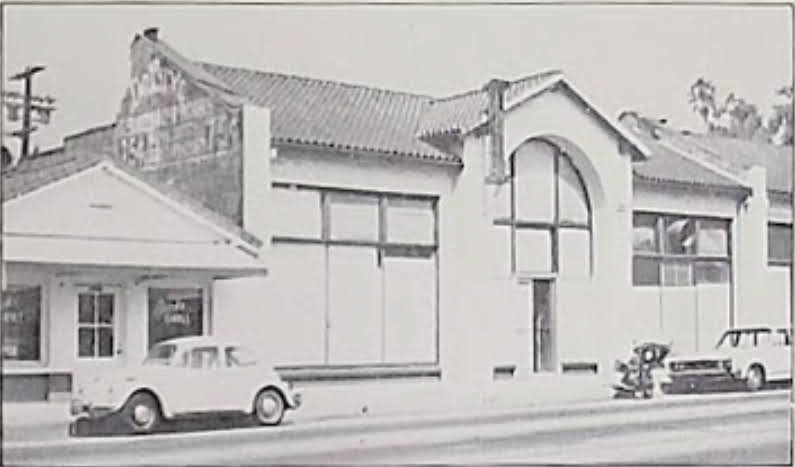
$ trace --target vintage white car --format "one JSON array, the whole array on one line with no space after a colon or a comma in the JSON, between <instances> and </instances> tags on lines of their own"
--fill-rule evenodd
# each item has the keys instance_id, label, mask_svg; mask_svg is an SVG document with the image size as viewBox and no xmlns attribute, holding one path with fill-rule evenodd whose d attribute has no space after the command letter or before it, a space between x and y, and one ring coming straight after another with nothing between
<instances>
[{"instance_id":1,"label":"vintage white car","mask_svg":"<svg viewBox=\"0 0 795 467\"><path fill-rule=\"evenodd\" d=\"M708 354L669 356L666 362L668 380L664 386L668 389L693 389L717 383L734 382L742 382L749 391L759 390L769 381L791 379L791 352L792 330L785 328L773 328L765 326L730 328L719 339L714 350Z\"/></svg>"},{"instance_id":2,"label":"vintage white car","mask_svg":"<svg viewBox=\"0 0 795 467\"><path fill-rule=\"evenodd\" d=\"M93 419L111 416L120 419L127 428L135 433L146 433L154 431L162 420L188 415L201 415L224 412L246 413L262 425L275 425L281 422L286 410L298 408L301 402L300 394L294 391L289 383L284 382L272 367L264 364L248 349L237 344L219 341L209 337L186 337L168 340L154 345L141 365L96 377L74 388L70 411L74 417L73 426L81 419Z\"/></svg>"}]
</instances>

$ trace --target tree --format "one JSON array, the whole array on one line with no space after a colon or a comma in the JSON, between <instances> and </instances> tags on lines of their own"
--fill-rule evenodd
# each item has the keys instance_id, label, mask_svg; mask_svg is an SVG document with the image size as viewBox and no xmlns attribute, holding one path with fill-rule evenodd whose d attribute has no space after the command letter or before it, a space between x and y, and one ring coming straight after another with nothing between
<instances>
[{"instance_id":1,"label":"tree","mask_svg":"<svg viewBox=\"0 0 795 467\"><path fill-rule=\"evenodd\" d=\"M731 92L721 103L718 99L715 84L700 77L689 89L689 101L693 110L701 117L710 133L752 140L792 145L793 124L792 111L792 86L782 88L776 92L782 99L782 103L773 107L772 114L766 121L761 114L757 106Z\"/></svg>"},{"instance_id":2,"label":"tree","mask_svg":"<svg viewBox=\"0 0 795 467\"><path fill-rule=\"evenodd\" d=\"M780 98L781 102L773 106L773 112L768 121L768 130L774 143L780 145L793 145L793 128L794 124L793 117L793 85L783 87L775 92Z\"/></svg>"}]
</instances>

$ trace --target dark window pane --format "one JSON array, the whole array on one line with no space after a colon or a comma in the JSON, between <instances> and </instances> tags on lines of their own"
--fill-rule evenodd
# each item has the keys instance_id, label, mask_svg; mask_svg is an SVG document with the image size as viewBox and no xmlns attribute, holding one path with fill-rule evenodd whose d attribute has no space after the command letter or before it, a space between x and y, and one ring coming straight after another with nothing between
<instances>
[{"instance_id":1,"label":"dark window pane","mask_svg":"<svg viewBox=\"0 0 795 467\"><path fill-rule=\"evenodd\" d=\"M651 258L633 258L633 284L637 286L652 285L660 285L660 277L659 260Z\"/></svg>"},{"instance_id":2,"label":"dark window pane","mask_svg":"<svg viewBox=\"0 0 795 467\"><path fill-rule=\"evenodd\" d=\"M99 328L98 331L99 339L98 344L98 357L108 357L113 355L113 332L112 328Z\"/></svg>"},{"instance_id":3,"label":"dark window pane","mask_svg":"<svg viewBox=\"0 0 795 467\"><path fill-rule=\"evenodd\" d=\"M78 332L78 337L79 357L89 357L94 356L94 342L95 332L93 328L80 328Z\"/></svg>"},{"instance_id":4,"label":"dark window pane","mask_svg":"<svg viewBox=\"0 0 795 467\"><path fill-rule=\"evenodd\" d=\"M41 287L24 285L9 284L3 291L2 298L2 343L2 358L8 360L14 360L35 361L40 359L40 343Z\"/></svg>"},{"instance_id":5,"label":"dark window pane","mask_svg":"<svg viewBox=\"0 0 795 467\"><path fill-rule=\"evenodd\" d=\"M692 266L690 262L667 262L663 264L663 286L689 286L693 285Z\"/></svg>"},{"instance_id":6,"label":"dark window pane","mask_svg":"<svg viewBox=\"0 0 795 467\"><path fill-rule=\"evenodd\" d=\"M698 254L712 256L728 256L728 222L721 220L699 220L699 232L697 244Z\"/></svg>"},{"instance_id":7,"label":"dark window pane","mask_svg":"<svg viewBox=\"0 0 795 467\"><path fill-rule=\"evenodd\" d=\"M114 304L114 294L99 294L98 297L98 322L104 324L113 324Z\"/></svg>"},{"instance_id":8,"label":"dark window pane","mask_svg":"<svg viewBox=\"0 0 795 467\"><path fill-rule=\"evenodd\" d=\"M671 254L695 254L695 220L688 218L666 217L664 221L664 252Z\"/></svg>"},{"instance_id":9,"label":"dark window pane","mask_svg":"<svg viewBox=\"0 0 795 467\"><path fill-rule=\"evenodd\" d=\"M95 322L94 311L95 298L94 294L78 294L78 305L79 323L92 324Z\"/></svg>"},{"instance_id":10,"label":"dark window pane","mask_svg":"<svg viewBox=\"0 0 795 467\"><path fill-rule=\"evenodd\" d=\"M656 227L657 221L657 216L646 214L635 214L633 217L633 247L634 251L643 252L659 252Z\"/></svg>"},{"instance_id":11,"label":"dark window pane","mask_svg":"<svg viewBox=\"0 0 795 467\"><path fill-rule=\"evenodd\" d=\"M774 224L768 224L768 258L770 261L787 262L791 262L793 253L792 234L791 226Z\"/></svg>"},{"instance_id":12,"label":"dark window pane","mask_svg":"<svg viewBox=\"0 0 795 467\"><path fill-rule=\"evenodd\" d=\"M696 283L704 284L707 283L729 283L730 270L729 263L720 261L713 261L709 262L700 262L695 265Z\"/></svg>"},{"instance_id":13,"label":"dark window pane","mask_svg":"<svg viewBox=\"0 0 795 467\"><path fill-rule=\"evenodd\" d=\"M203 328L203 294L200 288L171 289L155 288L149 288L148 293L149 331L149 348L160 342L176 337L201 335Z\"/></svg>"}]
</instances>

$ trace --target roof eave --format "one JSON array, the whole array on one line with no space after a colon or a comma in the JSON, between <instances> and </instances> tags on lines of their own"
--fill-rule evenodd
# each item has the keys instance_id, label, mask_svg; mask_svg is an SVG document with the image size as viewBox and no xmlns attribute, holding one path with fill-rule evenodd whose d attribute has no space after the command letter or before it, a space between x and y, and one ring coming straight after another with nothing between
<instances>
[{"instance_id":1,"label":"roof eave","mask_svg":"<svg viewBox=\"0 0 795 467\"><path fill-rule=\"evenodd\" d=\"M657 178L650 177L633 172L633 184L638 183L651 187L665 187L680 190L707 192L715 194L724 194L741 199L749 197L753 194L753 189L749 187L736 185L724 185L705 183L686 182L686 181Z\"/></svg>"},{"instance_id":2,"label":"roof eave","mask_svg":"<svg viewBox=\"0 0 795 467\"><path fill-rule=\"evenodd\" d=\"M329 150L337 151L341 153L349 155L369 157L376 156L383 158L393 158L434 165L460 167L462 163L457 157L453 156L441 157L437 155L420 153L410 153L402 151L389 151L370 148L363 148L347 145L341 145L316 141L306 141L298 139L285 137L273 137L272 140L273 147L305 148Z\"/></svg>"}]
</instances>

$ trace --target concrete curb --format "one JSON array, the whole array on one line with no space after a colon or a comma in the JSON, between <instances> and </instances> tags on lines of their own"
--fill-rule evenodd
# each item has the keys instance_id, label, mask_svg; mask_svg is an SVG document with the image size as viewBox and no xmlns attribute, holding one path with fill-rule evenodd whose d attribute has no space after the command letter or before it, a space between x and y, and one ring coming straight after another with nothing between
<instances>
[{"instance_id":1,"label":"concrete curb","mask_svg":"<svg viewBox=\"0 0 795 467\"><path fill-rule=\"evenodd\" d=\"M39 442L16 442L2 443L5 454L11 456L21 456L26 452L44 456L56 454L65 448L70 452L111 453L120 446L144 442L151 448L173 447L185 443L195 443L206 437L231 437L238 441L249 439L262 443L307 440L315 437L351 435L376 431L385 432L413 429L437 428L465 423L471 426L523 421L527 422L547 418L563 418L610 413L642 412L657 409L664 406L674 408L699 407L748 401L760 402L787 401L790 393L778 392L759 394L735 394L712 396L708 399L684 396L669 396L661 399L616 401L612 403L581 403L568 406L527 408L503 410L485 410L424 415L361 417L320 421L305 424L289 424L272 431L262 429L191 432L188 439L181 437L184 433L169 433L145 437L131 436L69 439Z\"/></svg>"}]
</instances>

